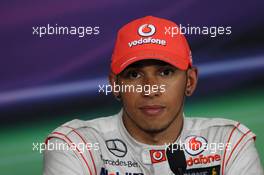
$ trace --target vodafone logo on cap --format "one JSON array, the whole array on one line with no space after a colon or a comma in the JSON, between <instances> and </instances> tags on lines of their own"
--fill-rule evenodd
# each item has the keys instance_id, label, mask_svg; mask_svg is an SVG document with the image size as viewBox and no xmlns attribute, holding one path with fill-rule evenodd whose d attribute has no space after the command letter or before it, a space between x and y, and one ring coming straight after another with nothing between
<instances>
[{"instance_id":1,"label":"vodafone logo on cap","mask_svg":"<svg viewBox=\"0 0 264 175\"><path fill-rule=\"evenodd\" d=\"M201 153L206 149L207 145L207 141L204 137L198 136L190 136L186 137L185 141L185 145L184 147L187 153L193 156L197 155Z\"/></svg>"},{"instance_id":2,"label":"vodafone logo on cap","mask_svg":"<svg viewBox=\"0 0 264 175\"><path fill-rule=\"evenodd\" d=\"M145 24L141 25L138 29L138 34L141 36L146 37L151 36L155 33L156 29L154 25L150 24Z\"/></svg>"},{"instance_id":3,"label":"vodafone logo on cap","mask_svg":"<svg viewBox=\"0 0 264 175\"><path fill-rule=\"evenodd\" d=\"M153 44L157 45L166 46L166 40L158 38L152 38L152 35L154 35L156 31L156 29L154 25L150 24L142 24L138 29L138 33L141 37L141 38L133 40L129 42L128 43L129 48L131 48L135 46L149 44Z\"/></svg>"}]
</instances>

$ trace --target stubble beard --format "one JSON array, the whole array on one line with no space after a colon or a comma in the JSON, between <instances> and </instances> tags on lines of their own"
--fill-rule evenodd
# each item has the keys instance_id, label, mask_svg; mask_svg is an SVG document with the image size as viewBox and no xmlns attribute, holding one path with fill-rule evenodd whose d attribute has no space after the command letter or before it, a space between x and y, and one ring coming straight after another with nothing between
<instances>
[{"instance_id":1,"label":"stubble beard","mask_svg":"<svg viewBox=\"0 0 264 175\"><path fill-rule=\"evenodd\" d=\"M182 101L181 105L180 105L178 110L175 115L166 125L162 126L159 128L147 128L143 127L134 120L132 116L131 117L125 108L124 107L124 112L125 112L127 117L128 117L130 121L132 121L134 125L142 131L146 133L151 135L155 135L163 132L171 126L178 118L178 117L182 117L179 115L183 110L185 98L184 93L183 91L182 96Z\"/></svg>"}]
</instances>

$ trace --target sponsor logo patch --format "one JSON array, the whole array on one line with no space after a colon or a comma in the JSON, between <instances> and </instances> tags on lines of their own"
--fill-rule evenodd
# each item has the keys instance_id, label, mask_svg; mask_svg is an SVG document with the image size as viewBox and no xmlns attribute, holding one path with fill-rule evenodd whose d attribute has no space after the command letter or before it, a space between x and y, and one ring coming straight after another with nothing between
<instances>
[{"instance_id":1,"label":"sponsor logo patch","mask_svg":"<svg viewBox=\"0 0 264 175\"><path fill-rule=\"evenodd\" d=\"M119 166L134 167L139 167L139 164L137 162L128 160L128 161L118 159L116 160L102 159L104 163L104 164L114 166Z\"/></svg>"},{"instance_id":2,"label":"sponsor logo patch","mask_svg":"<svg viewBox=\"0 0 264 175\"><path fill-rule=\"evenodd\" d=\"M166 40L161 39L157 38L153 38L152 36L156 33L156 27L154 25L150 24L142 24L138 29L138 35L142 37L141 38L128 42L128 45L130 48L134 46L146 44L156 44L164 46L166 46Z\"/></svg>"},{"instance_id":3,"label":"sponsor logo patch","mask_svg":"<svg viewBox=\"0 0 264 175\"><path fill-rule=\"evenodd\" d=\"M193 156L195 156L201 153L206 149L207 145L207 141L204 137L198 136L191 135L193 136L189 136L185 138L185 145L184 147L187 153Z\"/></svg>"},{"instance_id":4,"label":"sponsor logo patch","mask_svg":"<svg viewBox=\"0 0 264 175\"><path fill-rule=\"evenodd\" d=\"M218 154L207 155L205 156L201 154L202 155L200 155L196 157L189 157L186 161L187 165L190 166L196 165L211 164L215 162L219 162L221 159L220 155Z\"/></svg>"},{"instance_id":5,"label":"sponsor logo patch","mask_svg":"<svg viewBox=\"0 0 264 175\"><path fill-rule=\"evenodd\" d=\"M122 140L118 139L110 139L112 140L107 140L106 143L106 145L109 151L114 155L118 157L124 157L126 155L127 151L127 147L126 145Z\"/></svg>"},{"instance_id":6,"label":"sponsor logo patch","mask_svg":"<svg viewBox=\"0 0 264 175\"><path fill-rule=\"evenodd\" d=\"M150 150L151 162L154 163L158 163L164 161L166 161L166 155L165 150Z\"/></svg>"},{"instance_id":7,"label":"sponsor logo patch","mask_svg":"<svg viewBox=\"0 0 264 175\"><path fill-rule=\"evenodd\" d=\"M138 34L141 36L146 37L154 35L154 34L156 30L155 26L151 24L145 24L141 25L138 29Z\"/></svg>"},{"instance_id":8,"label":"sponsor logo patch","mask_svg":"<svg viewBox=\"0 0 264 175\"><path fill-rule=\"evenodd\" d=\"M189 169L185 171L184 175L220 175L220 165L218 165L216 166L207 167L203 168L199 168Z\"/></svg>"},{"instance_id":9,"label":"sponsor logo patch","mask_svg":"<svg viewBox=\"0 0 264 175\"><path fill-rule=\"evenodd\" d=\"M145 175L142 173L137 173L129 172L121 173L117 171L110 171L104 168L101 168L101 170L100 175Z\"/></svg>"}]
</instances>

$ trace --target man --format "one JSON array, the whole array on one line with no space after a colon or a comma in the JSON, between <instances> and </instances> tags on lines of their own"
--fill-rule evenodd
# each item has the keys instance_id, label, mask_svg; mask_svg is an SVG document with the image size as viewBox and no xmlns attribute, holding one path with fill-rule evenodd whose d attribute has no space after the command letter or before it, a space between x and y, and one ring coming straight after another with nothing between
<instances>
[{"instance_id":1,"label":"man","mask_svg":"<svg viewBox=\"0 0 264 175\"><path fill-rule=\"evenodd\" d=\"M195 89L197 82L197 69L192 64L191 52L185 37L178 32L173 34L167 29L179 29L176 24L167 20L150 16L146 16L128 23L119 30L112 58L111 71L109 78L112 87L119 86L119 91L114 91L115 97L122 102L123 107L119 113L113 116L100 118L88 121L74 120L63 125L50 134L46 141L46 145L67 145L65 149L46 150L44 154L44 175L62 174L73 175L158 175L183 174L211 174L234 175L263 174L263 170L254 144L255 136L248 128L238 122L219 118L212 119L183 117L183 109L185 96L191 96Z\"/></svg>"}]
</instances>

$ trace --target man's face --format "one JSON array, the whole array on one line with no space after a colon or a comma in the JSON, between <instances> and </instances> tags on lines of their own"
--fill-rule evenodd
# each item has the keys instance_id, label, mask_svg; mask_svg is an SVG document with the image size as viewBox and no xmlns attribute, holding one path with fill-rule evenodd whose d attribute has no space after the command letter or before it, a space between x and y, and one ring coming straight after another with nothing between
<instances>
[{"instance_id":1,"label":"man's face","mask_svg":"<svg viewBox=\"0 0 264 175\"><path fill-rule=\"evenodd\" d=\"M132 124L146 132L159 132L164 130L170 126L170 125L177 117L182 110L184 98L184 94L186 85L186 71L182 71L167 63L161 61L155 60L143 60L135 63L126 68L123 72L119 74L117 79L119 85L123 85L123 88L126 85L137 87L142 87L140 92L140 89L134 88L136 90L128 92L128 88L125 92L119 92L123 103L125 117L128 117Z\"/></svg>"}]
</instances>

